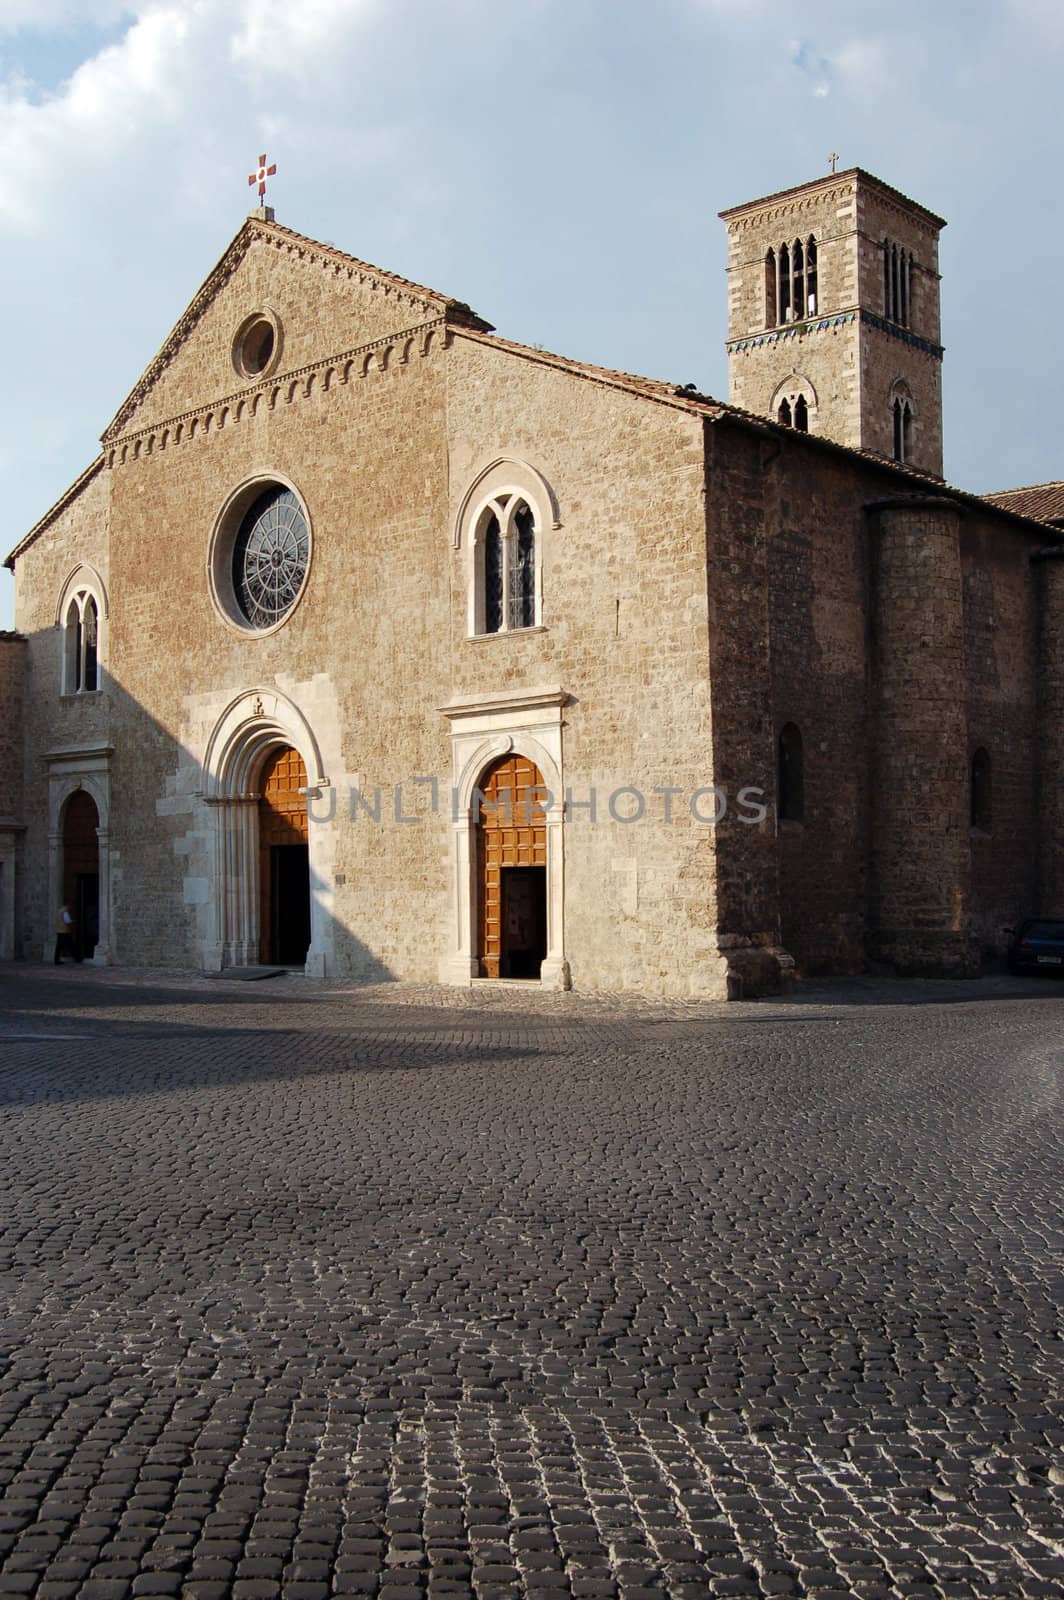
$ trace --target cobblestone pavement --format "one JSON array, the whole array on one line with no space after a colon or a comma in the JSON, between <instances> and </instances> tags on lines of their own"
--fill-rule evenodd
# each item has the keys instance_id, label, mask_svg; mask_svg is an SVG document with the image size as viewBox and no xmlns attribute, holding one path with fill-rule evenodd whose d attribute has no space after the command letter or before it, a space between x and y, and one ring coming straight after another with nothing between
<instances>
[{"instance_id":1,"label":"cobblestone pavement","mask_svg":"<svg viewBox=\"0 0 1064 1600\"><path fill-rule=\"evenodd\" d=\"M828 984L791 1001L727 1007L502 990L215 982L182 975L0 968L0 1596L182 1595L194 1600L559 1596L1025 1597L1058 1595L1064 1585L1059 1257L1063 989L1002 979L979 985Z\"/></svg>"}]
</instances>

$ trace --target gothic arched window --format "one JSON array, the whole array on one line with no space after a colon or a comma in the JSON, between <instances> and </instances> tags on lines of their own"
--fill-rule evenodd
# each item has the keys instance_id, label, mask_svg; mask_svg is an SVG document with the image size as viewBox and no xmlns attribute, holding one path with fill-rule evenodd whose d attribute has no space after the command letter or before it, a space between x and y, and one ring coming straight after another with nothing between
<instances>
[{"instance_id":1,"label":"gothic arched window","mask_svg":"<svg viewBox=\"0 0 1064 1600\"><path fill-rule=\"evenodd\" d=\"M526 500L517 495L501 494L493 498L481 513L476 530L476 632L490 634L537 626L538 618L537 595L537 535L535 514Z\"/></svg>"},{"instance_id":2,"label":"gothic arched window","mask_svg":"<svg viewBox=\"0 0 1064 1600\"><path fill-rule=\"evenodd\" d=\"M800 373L792 372L777 388L772 398L769 416L775 416L776 422L802 432L816 431L814 427L817 411L817 396L810 380Z\"/></svg>"},{"instance_id":3,"label":"gothic arched window","mask_svg":"<svg viewBox=\"0 0 1064 1600\"><path fill-rule=\"evenodd\" d=\"M555 492L536 467L515 457L499 457L483 468L466 489L459 506L453 534L454 549L462 551L467 610L467 628L469 637L500 634L543 626L544 539L561 526Z\"/></svg>"},{"instance_id":4,"label":"gothic arched window","mask_svg":"<svg viewBox=\"0 0 1064 1600\"><path fill-rule=\"evenodd\" d=\"M777 763L777 814L780 821L802 821L804 817L804 758L802 737L799 728L793 723L787 723L781 731L778 740Z\"/></svg>"},{"instance_id":5,"label":"gothic arched window","mask_svg":"<svg viewBox=\"0 0 1064 1600\"><path fill-rule=\"evenodd\" d=\"M894 398L892 407L893 445L894 459L903 464L910 462L912 457L912 430L913 408L911 400L906 396L898 394Z\"/></svg>"},{"instance_id":6,"label":"gothic arched window","mask_svg":"<svg viewBox=\"0 0 1064 1600\"><path fill-rule=\"evenodd\" d=\"M62 692L69 694L98 691L99 687L99 637L100 613L97 601L92 592L81 589L71 598L63 619L63 667Z\"/></svg>"}]
</instances>

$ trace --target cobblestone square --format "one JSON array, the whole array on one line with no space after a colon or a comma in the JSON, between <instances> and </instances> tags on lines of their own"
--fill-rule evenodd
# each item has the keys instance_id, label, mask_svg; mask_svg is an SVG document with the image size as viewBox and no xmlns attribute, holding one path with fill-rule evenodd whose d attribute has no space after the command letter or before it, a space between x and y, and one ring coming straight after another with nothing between
<instances>
[{"instance_id":1,"label":"cobblestone square","mask_svg":"<svg viewBox=\"0 0 1064 1600\"><path fill-rule=\"evenodd\" d=\"M256 983L92 969L0 968L0 1363L0 1595L268 1600L659 1596L809 1596L809 1600L1058 1596L1064 1586L1059 1119L1064 989L1050 983L831 983L784 1002L718 1006L492 988L339 987L289 977Z\"/></svg>"}]
</instances>

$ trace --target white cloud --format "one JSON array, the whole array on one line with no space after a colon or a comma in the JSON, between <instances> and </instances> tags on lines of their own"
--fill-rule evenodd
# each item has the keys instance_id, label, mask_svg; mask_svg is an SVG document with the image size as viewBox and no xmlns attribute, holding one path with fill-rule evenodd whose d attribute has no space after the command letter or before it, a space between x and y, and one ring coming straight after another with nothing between
<instances>
[{"instance_id":1,"label":"white cloud","mask_svg":"<svg viewBox=\"0 0 1064 1600\"><path fill-rule=\"evenodd\" d=\"M865 37L852 39L831 53L830 67L844 86L854 93L863 94L881 89L888 81L892 89L896 88L896 80L888 67L886 46L881 38Z\"/></svg>"},{"instance_id":2,"label":"white cloud","mask_svg":"<svg viewBox=\"0 0 1064 1600\"><path fill-rule=\"evenodd\" d=\"M330 61L349 62L353 35L377 9L377 0L303 0L296 6L274 0L143 0L123 37L85 61L55 93L43 96L22 77L12 75L0 84L0 226L25 234L41 234L70 208L74 196L107 204L108 194L151 193L169 165L174 173L171 190L198 164L203 186L209 187L210 145L224 149L226 133L244 130L250 164L268 131L330 72ZM283 77L287 94L277 100L277 77ZM314 114L314 103L301 108Z\"/></svg>"},{"instance_id":3,"label":"white cloud","mask_svg":"<svg viewBox=\"0 0 1064 1600\"><path fill-rule=\"evenodd\" d=\"M242 14L237 20L230 47L231 58L254 71L289 72L297 65L311 65L319 72L324 64L321 53L324 46L334 53L343 47L345 36L365 22L378 8L378 0L300 0L297 5L288 0L262 0L238 7Z\"/></svg>"}]
</instances>

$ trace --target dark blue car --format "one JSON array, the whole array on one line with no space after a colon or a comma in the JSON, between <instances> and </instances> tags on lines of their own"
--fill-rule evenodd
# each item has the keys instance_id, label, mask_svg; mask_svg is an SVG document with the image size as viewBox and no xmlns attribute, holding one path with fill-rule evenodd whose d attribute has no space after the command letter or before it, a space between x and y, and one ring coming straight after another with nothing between
<instances>
[{"instance_id":1,"label":"dark blue car","mask_svg":"<svg viewBox=\"0 0 1064 1600\"><path fill-rule=\"evenodd\" d=\"M1032 919L1026 921L1014 932L1008 954L1009 970L1015 974L1035 972L1059 973L1064 977L1064 921Z\"/></svg>"}]
</instances>

